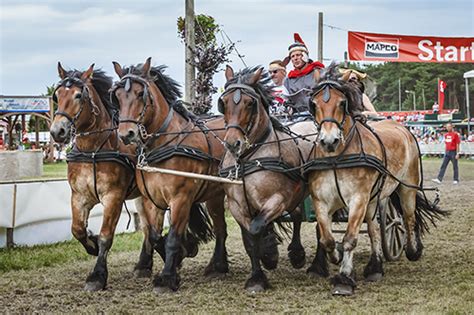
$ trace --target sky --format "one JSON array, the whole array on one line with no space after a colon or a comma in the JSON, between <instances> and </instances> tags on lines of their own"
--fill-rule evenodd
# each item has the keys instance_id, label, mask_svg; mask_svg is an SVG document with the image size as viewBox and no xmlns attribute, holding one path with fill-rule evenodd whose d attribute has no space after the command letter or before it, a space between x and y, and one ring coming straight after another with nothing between
<instances>
[{"instance_id":1,"label":"sky","mask_svg":"<svg viewBox=\"0 0 474 315\"><path fill-rule=\"evenodd\" d=\"M39 95L46 92L46 87L58 83L57 64L59 60L66 69L86 70L93 62L116 80L117 76L113 70L112 61L116 61L123 65L142 63L151 55L153 65L164 64L168 66L166 73L179 82L184 84L184 46L177 34L176 20L178 16L184 16L186 0L0 0L0 95ZM237 1L195 0L195 13L211 15L235 44L239 52L248 66L261 65L267 66L268 62L275 59L283 59L287 54L288 46L293 43L293 33L298 31L308 47L312 58L317 59L317 34L318 12L324 12L324 63L329 64L333 60L341 61L347 46L347 30L391 34L464 37L474 37L474 0L389 1L375 0L343 1L317 1L241 0ZM244 68L243 62L233 53L231 65L235 69ZM225 80L223 71L214 76L215 86L223 86Z\"/></svg>"}]
</instances>

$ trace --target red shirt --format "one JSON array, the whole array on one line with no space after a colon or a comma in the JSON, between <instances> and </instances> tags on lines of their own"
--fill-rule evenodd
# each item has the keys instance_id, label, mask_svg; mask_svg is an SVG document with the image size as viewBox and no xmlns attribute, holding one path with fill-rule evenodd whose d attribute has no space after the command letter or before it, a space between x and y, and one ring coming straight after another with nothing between
<instances>
[{"instance_id":1,"label":"red shirt","mask_svg":"<svg viewBox=\"0 0 474 315\"><path fill-rule=\"evenodd\" d=\"M445 134L446 151L456 151L457 149L457 145L460 144L460 138L457 132L449 132Z\"/></svg>"}]
</instances>

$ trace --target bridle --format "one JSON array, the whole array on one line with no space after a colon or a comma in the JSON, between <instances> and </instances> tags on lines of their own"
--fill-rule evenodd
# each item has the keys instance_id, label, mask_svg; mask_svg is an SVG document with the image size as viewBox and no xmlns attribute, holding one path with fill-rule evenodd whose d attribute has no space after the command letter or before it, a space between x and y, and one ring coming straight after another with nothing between
<instances>
[{"instance_id":1,"label":"bridle","mask_svg":"<svg viewBox=\"0 0 474 315\"><path fill-rule=\"evenodd\" d=\"M332 123L336 124L340 131L343 132L343 127L348 116L350 117L348 109L348 102L347 98L339 105L344 107L343 112L343 117L340 122L332 117L325 117L319 122L316 120L315 111L316 104L313 102L313 98L319 93L323 92L323 101L327 102L331 99L330 88L335 89L339 91L346 96L344 90L342 86L338 81L330 80L325 80L318 83L318 84L314 89L315 92L311 95L309 107L311 112L315 118L315 122L319 133L324 123Z\"/></svg>"},{"instance_id":2,"label":"bridle","mask_svg":"<svg viewBox=\"0 0 474 315\"><path fill-rule=\"evenodd\" d=\"M52 99L54 103L58 104L58 99L56 95L57 90L62 87L71 88L69 87L76 86L83 89L81 91L80 105L79 109L73 117L66 112L57 110L54 114L53 118L58 115L66 118L70 122L71 126L71 132L74 137L77 128L76 123L84 109L86 101L90 101L91 105L91 110L94 115L98 116L98 107L94 103L90 95L89 88L85 82L78 78L74 77L67 77L60 81L59 81L57 86L53 92Z\"/></svg>"},{"instance_id":3,"label":"bridle","mask_svg":"<svg viewBox=\"0 0 474 315\"><path fill-rule=\"evenodd\" d=\"M248 96L253 100L251 105L252 109L251 118L256 114L259 96L255 89L249 85L241 83L241 79L239 76L238 82L226 86L225 90L218 100L218 109L223 115L225 111L225 104L223 98L224 97L234 92L232 100L236 106L241 102L242 93ZM244 136L245 141L248 147L249 143L248 135L254 126L254 121L252 118L250 122L245 129L239 124L229 124L225 123L225 129L228 130L234 128L240 131Z\"/></svg>"},{"instance_id":4,"label":"bridle","mask_svg":"<svg viewBox=\"0 0 474 315\"><path fill-rule=\"evenodd\" d=\"M154 102L154 99L152 95L149 91L150 85L148 81L144 78L140 76L132 74L128 74L123 76L120 81L115 84L110 91L111 102L118 104L118 100L115 94L118 88L124 88L127 93L131 90L132 82L140 83L143 87L143 94L142 99L144 104L143 108L138 117L138 119L135 119L128 117L124 119L120 118L119 120L119 124L124 123L133 123L137 125L141 139L145 140L150 137L147 132L144 123L144 117L149 106L153 106ZM169 105L169 110L168 114L157 133L161 133L167 129L170 123L173 116L173 107ZM148 104L148 99L150 100L150 104Z\"/></svg>"}]
</instances>

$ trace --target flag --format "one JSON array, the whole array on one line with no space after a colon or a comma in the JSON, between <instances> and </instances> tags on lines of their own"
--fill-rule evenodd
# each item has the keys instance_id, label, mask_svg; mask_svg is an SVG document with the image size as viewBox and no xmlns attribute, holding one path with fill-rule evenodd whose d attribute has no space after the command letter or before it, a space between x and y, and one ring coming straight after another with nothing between
<instances>
[{"instance_id":1,"label":"flag","mask_svg":"<svg viewBox=\"0 0 474 315\"><path fill-rule=\"evenodd\" d=\"M443 109L444 106L445 90L447 86L446 82L442 81L443 80L438 79L438 96L439 112L441 113Z\"/></svg>"}]
</instances>

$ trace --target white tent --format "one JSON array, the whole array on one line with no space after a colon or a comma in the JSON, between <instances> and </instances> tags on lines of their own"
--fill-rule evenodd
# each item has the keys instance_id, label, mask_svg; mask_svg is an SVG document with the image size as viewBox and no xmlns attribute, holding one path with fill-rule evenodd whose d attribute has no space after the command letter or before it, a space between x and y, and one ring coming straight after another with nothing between
<instances>
[{"instance_id":1,"label":"white tent","mask_svg":"<svg viewBox=\"0 0 474 315\"><path fill-rule=\"evenodd\" d=\"M466 100L467 111L468 125L468 132L470 132L470 121L471 117L470 117L469 92L469 79L470 79L474 78L474 70L471 70L463 74L463 76L465 79Z\"/></svg>"}]
</instances>

